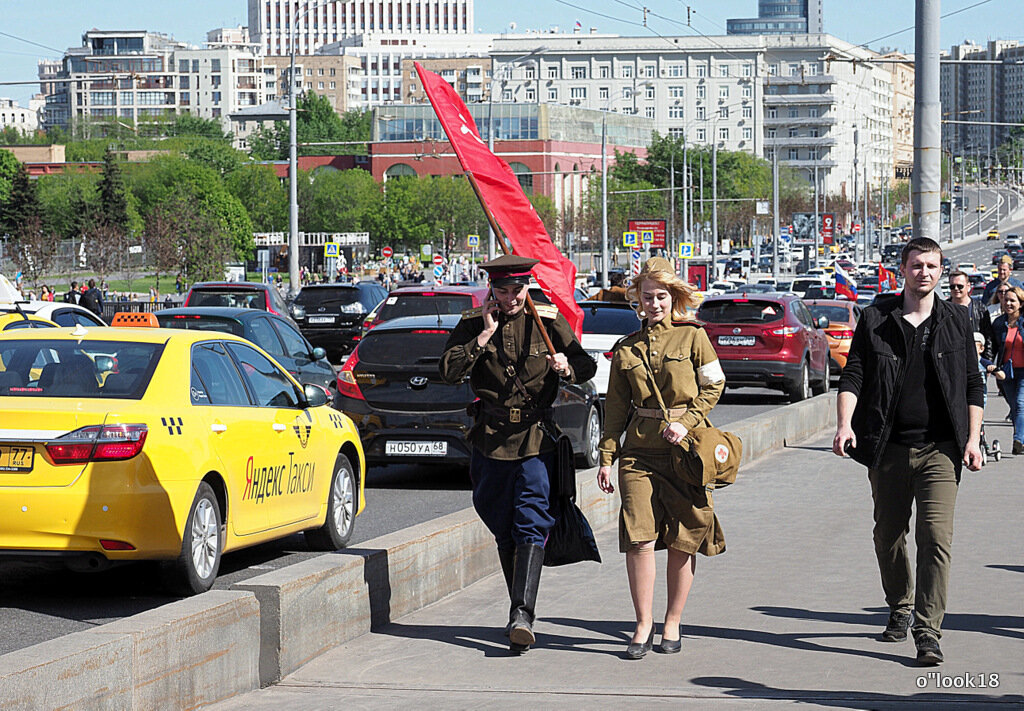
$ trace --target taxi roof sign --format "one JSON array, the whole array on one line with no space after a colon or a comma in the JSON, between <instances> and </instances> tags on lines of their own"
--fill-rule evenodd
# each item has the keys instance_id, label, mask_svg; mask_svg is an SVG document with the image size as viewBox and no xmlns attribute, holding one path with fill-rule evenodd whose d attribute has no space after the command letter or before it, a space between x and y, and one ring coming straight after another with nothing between
<instances>
[{"instance_id":1,"label":"taxi roof sign","mask_svg":"<svg viewBox=\"0 0 1024 711\"><path fill-rule=\"evenodd\" d=\"M114 315L110 325L112 327L146 327L159 328L160 326L155 314L148 312L119 312Z\"/></svg>"}]
</instances>

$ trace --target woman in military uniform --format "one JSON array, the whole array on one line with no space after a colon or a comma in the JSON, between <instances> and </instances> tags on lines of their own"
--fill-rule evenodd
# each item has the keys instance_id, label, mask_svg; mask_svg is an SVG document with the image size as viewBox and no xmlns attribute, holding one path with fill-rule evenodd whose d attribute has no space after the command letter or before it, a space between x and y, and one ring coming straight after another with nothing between
<instances>
[{"instance_id":1,"label":"woman in military uniform","mask_svg":"<svg viewBox=\"0 0 1024 711\"><path fill-rule=\"evenodd\" d=\"M618 459L622 503L619 528L620 550L625 552L627 572L637 623L626 657L641 659L653 645L654 630L652 607L655 576L655 548L668 548L667 605L659 652L672 653L680 651L680 619L694 576L696 552L711 556L724 551L724 540L712 509L711 494L672 475L671 448L679 445L691 429L710 426L706 418L724 390L725 378L717 356L705 331L698 324L685 320L684 311L695 304L692 288L676 275L670 263L662 258L651 258L628 289L629 301L636 303L644 328L617 343L609 377L598 484L605 493L613 493L612 464ZM652 381L662 397L654 395Z\"/></svg>"},{"instance_id":2,"label":"woman in military uniform","mask_svg":"<svg viewBox=\"0 0 1024 711\"><path fill-rule=\"evenodd\" d=\"M542 424L551 419L551 408L559 392L559 379L581 384L594 376L596 363L583 349L565 318L551 305L535 305L556 352L549 353L540 327L525 307L532 267L538 260L508 254L481 265L489 274L491 291L485 305L465 312L446 344L440 363L440 375L448 383L458 383L468 374L472 390L479 399L468 438L472 446L470 471L475 509L494 536L512 604L507 628L513 653L525 652L535 641L532 627L546 539L554 521L549 509L551 471L555 465L555 442L542 431Z\"/></svg>"}]
</instances>

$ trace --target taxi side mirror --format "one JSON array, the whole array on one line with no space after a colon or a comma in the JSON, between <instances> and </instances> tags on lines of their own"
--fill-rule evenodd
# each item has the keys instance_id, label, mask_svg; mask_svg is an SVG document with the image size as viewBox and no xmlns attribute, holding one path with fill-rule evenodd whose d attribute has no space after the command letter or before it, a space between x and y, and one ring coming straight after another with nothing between
<instances>
[{"instance_id":1,"label":"taxi side mirror","mask_svg":"<svg viewBox=\"0 0 1024 711\"><path fill-rule=\"evenodd\" d=\"M303 387L306 403L306 407L319 407L328 404L329 400L327 391L323 388L317 385L310 383L306 383Z\"/></svg>"}]
</instances>

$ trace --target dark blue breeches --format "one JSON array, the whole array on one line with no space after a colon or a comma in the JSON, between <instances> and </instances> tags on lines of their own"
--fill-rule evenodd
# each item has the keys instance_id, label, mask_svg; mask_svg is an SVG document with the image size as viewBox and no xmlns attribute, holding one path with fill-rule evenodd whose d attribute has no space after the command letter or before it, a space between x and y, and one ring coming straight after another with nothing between
<instances>
[{"instance_id":1,"label":"dark blue breeches","mask_svg":"<svg viewBox=\"0 0 1024 711\"><path fill-rule=\"evenodd\" d=\"M524 544L544 545L554 520L549 511L550 486L549 471L555 464L555 452L551 452L518 460L499 460L486 457L474 448L471 459L470 474L473 486L473 504L481 519L495 537L498 549L505 549Z\"/></svg>"}]
</instances>

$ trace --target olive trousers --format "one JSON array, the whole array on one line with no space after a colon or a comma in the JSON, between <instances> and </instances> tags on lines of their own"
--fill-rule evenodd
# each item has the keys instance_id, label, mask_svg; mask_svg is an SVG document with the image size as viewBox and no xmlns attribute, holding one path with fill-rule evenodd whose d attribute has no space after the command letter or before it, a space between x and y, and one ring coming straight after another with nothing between
<instances>
[{"instance_id":1,"label":"olive trousers","mask_svg":"<svg viewBox=\"0 0 1024 711\"><path fill-rule=\"evenodd\" d=\"M874 505L873 540L886 602L891 610L915 611L914 634L929 633L939 638L947 601L947 587L951 556L954 513L961 463L959 451L954 442L941 442L913 448L890 442L886 447L880 467L868 471ZM916 501L917 510L915 527L917 591L906 543L912 507Z\"/></svg>"}]
</instances>

